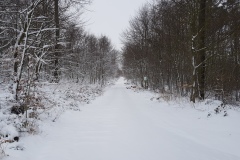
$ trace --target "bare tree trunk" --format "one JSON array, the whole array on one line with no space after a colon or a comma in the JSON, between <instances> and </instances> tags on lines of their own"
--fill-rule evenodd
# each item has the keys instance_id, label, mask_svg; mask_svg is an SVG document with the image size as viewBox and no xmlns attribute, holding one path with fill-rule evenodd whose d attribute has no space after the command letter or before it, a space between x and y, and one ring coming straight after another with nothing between
<instances>
[{"instance_id":1,"label":"bare tree trunk","mask_svg":"<svg viewBox=\"0 0 240 160\"><path fill-rule=\"evenodd\" d=\"M205 31L206 7L206 0L200 0L200 7L198 23L199 23L198 25L199 47L198 51L199 50L197 58L198 60L198 65L200 65L198 68L197 74L198 82L199 93L200 99L204 99L205 97L205 58L206 60L205 54L206 50L205 49L205 39L206 39L205 35Z\"/></svg>"},{"instance_id":2,"label":"bare tree trunk","mask_svg":"<svg viewBox=\"0 0 240 160\"><path fill-rule=\"evenodd\" d=\"M33 8L38 5L39 1L35 3L37 4L32 3L31 9L27 14L26 18L26 22L25 22L23 27L17 39L14 49L14 80L13 89L14 99L17 100L18 100L18 94L19 86L22 74L23 67L24 63L25 55L26 57L27 48L28 34L30 26L32 19L33 12L34 10ZM19 46L24 39L23 50L21 54L20 52L21 57L20 60L20 64L17 58L19 53Z\"/></svg>"},{"instance_id":3,"label":"bare tree trunk","mask_svg":"<svg viewBox=\"0 0 240 160\"><path fill-rule=\"evenodd\" d=\"M55 39L56 43L55 46L55 50L54 57L55 55L54 65L55 69L54 67L54 80L55 82L59 82L59 50L60 48L58 42L59 42L60 32L59 16L59 0L54 0L54 8L55 12L54 10L55 25L56 29L55 34Z\"/></svg>"}]
</instances>

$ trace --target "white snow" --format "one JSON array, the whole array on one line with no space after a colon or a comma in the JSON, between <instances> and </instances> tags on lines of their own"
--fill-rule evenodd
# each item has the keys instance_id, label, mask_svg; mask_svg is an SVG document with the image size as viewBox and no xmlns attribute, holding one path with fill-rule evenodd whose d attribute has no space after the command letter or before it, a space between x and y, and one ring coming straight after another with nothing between
<instances>
[{"instance_id":1,"label":"white snow","mask_svg":"<svg viewBox=\"0 0 240 160\"><path fill-rule=\"evenodd\" d=\"M240 128L239 124L240 120L240 113L235 110L228 110L229 116L225 117L221 114L215 115L214 113L211 117L207 118L207 112L213 110L210 108L217 107L215 103L198 106L194 108L201 108L205 110L197 110L190 106L190 103L182 103L180 104L162 101L150 101L153 94L147 91L138 93L131 89L127 89L122 77L116 84L110 88L100 97L88 105L81 106L81 111L67 111L54 123L48 123L42 126L44 130L42 134L28 137L21 138L20 142L12 143L7 146L6 153L10 155L3 160L89 160L240 160ZM16 150L21 147L23 150Z\"/></svg>"}]
</instances>

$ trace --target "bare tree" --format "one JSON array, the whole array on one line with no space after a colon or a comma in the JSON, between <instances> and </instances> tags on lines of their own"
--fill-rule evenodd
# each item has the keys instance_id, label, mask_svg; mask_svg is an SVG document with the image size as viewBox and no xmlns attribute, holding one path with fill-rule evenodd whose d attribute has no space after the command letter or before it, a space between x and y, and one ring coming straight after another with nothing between
<instances>
[{"instance_id":1,"label":"bare tree","mask_svg":"<svg viewBox=\"0 0 240 160\"><path fill-rule=\"evenodd\" d=\"M227 98L232 96L239 97L239 92L232 88L238 88L238 81L239 73L237 72L239 49L239 26L239 19L237 19L239 1L233 1L229 2L221 1L198 1L182 0L178 1L174 0L169 1L165 0L160 0L144 6L130 22L130 27L124 32L123 37L124 46L123 53L124 64L123 69L125 76L132 81L141 85L143 76L147 76L149 81L149 85L152 89L156 89L169 94L179 94L183 96L190 96L190 100L195 102L195 99L202 99L206 98L206 93L212 97L220 91L223 97ZM231 74L234 72L237 77ZM235 19L234 22L230 19Z\"/></svg>"}]
</instances>

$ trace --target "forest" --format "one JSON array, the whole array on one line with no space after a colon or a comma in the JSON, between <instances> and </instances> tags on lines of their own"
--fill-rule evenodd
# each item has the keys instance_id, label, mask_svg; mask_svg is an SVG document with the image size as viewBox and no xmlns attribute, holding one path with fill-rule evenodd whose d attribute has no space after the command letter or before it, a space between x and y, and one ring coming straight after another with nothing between
<instances>
[{"instance_id":1,"label":"forest","mask_svg":"<svg viewBox=\"0 0 240 160\"><path fill-rule=\"evenodd\" d=\"M1 0L0 5L0 84L8 85L13 95L12 100L18 103L28 103L35 93L34 88L41 82L48 81L46 82L57 83L62 80L68 80L69 82L97 84L104 85L110 79L116 75L117 65L117 57L118 51L114 49L109 38L103 35L99 37L85 31L84 22L79 18L84 10L84 6L92 2L85 0L66 0L68 1L54 0Z\"/></svg>"},{"instance_id":2,"label":"forest","mask_svg":"<svg viewBox=\"0 0 240 160\"><path fill-rule=\"evenodd\" d=\"M135 83L144 86L144 76L148 79L148 86L158 92L167 94L173 97L176 96L189 97L190 101L195 102L196 99L201 100L212 97L227 103L239 101L240 97L240 9L240 0L234 0L159 0L145 4L130 21L130 27L126 29L122 36L122 40L124 44L123 51L123 70L125 77Z\"/></svg>"},{"instance_id":3,"label":"forest","mask_svg":"<svg viewBox=\"0 0 240 160\"><path fill-rule=\"evenodd\" d=\"M130 15L124 12L131 13L140 4L140 0L95 0L100 3L94 3L98 20L95 30L90 32L88 26L89 22L84 13L91 12L88 8L94 0L0 0L0 159L13 160L40 160L62 160L71 159L96 160L100 159L109 160L154 160L158 159L175 160L201 160L205 159L240 160L240 130L239 126L240 114L240 0L154 0L146 1L125 24ZM117 33L122 32L120 36L122 48L117 48L112 30ZM96 30L104 31L102 25L107 30L105 34L97 35ZM121 31L119 32L116 26L120 26Z\"/></svg>"}]
</instances>

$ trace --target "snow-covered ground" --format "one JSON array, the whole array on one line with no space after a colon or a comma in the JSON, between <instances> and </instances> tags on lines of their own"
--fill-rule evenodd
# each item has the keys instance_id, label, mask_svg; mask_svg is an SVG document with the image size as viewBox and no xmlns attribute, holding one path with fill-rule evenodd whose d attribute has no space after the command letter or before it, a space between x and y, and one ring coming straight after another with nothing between
<instances>
[{"instance_id":1,"label":"snow-covered ground","mask_svg":"<svg viewBox=\"0 0 240 160\"><path fill-rule=\"evenodd\" d=\"M111 81L105 86L95 85L91 85L84 83L77 83L66 81L61 81L59 84L44 82L37 84L37 88L31 92L33 103L30 104L28 110L22 114L10 114L12 112L16 113L16 109L14 110L12 109L19 105L15 101L11 99L12 95L11 93L10 84L1 84L0 87L0 159L6 155L5 151L8 145L8 142L11 142L20 136L20 139L25 136L28 136L28 133L33 134L37 134L41 133L43 128L43 124L57 121L60 116L67 110L80 111L80 106L91 103L96 97L101 95L104 89L110 85L111 85ZM26 113L28 114L26 119Z\"/></svg>"},{"instance_id":2,"label":"snow-covered ground","mask_svg":"<svg viewBox=\"0 0 240 160\"><path fill-rule=\"evenodd\" d=\"M197 105L193 108L190 103L174 103L152 100L153 94L147 91L137 93L131 89L127 89L122 77L117 83L106 91L103 95L87 105L82 106L80 111L67 110L56 122L47 123L42 126L43 132L39 135L30 136L22 138L19 142L8 144L5 149L6 153L10 155L3 160L104 160L240 160L240 112L235 109L228 110L228 116L223 117L223 113L215 115L212 110L218 106L217 102L211 101ZM210 117L207 116L209 112L212 113Z\"/></svg>"}]
</instances>

